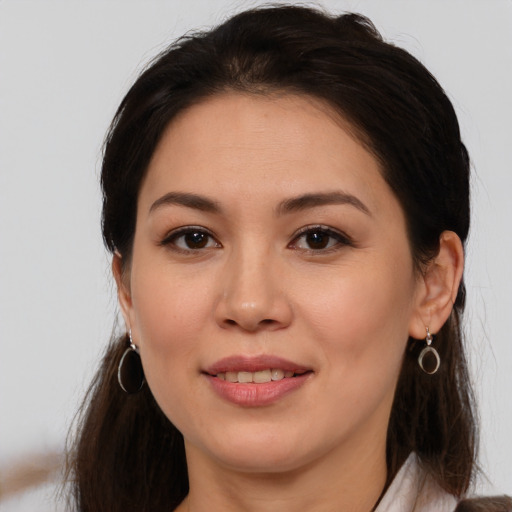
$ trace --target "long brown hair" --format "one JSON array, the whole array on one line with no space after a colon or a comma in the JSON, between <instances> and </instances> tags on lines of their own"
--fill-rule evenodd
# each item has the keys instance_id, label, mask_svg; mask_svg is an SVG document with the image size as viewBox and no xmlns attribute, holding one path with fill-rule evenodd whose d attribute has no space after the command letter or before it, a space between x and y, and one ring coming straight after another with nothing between
<instances>
[{"instance_id":1,"label":"long brown hair","mask_svg":"<svg viewBox=\"0 0 512 512\"><path fill-rule=\"evenodd\" d=\"M381 162L384 177L404 209L413 258L419 272L438 251L439 235L445 230L455 231L464 243L469 231L469 160L453 107L439 84L423 65L407 52L384 41L368 19L354 14L329 16L313 8L285 6L250 10L237 15L211 31L187 36L177 41L150 64L123 99L106 138L101 179L103 190L103 238L109 251L117 251L129 262L133 242L138 191L151 157L167 125L180 112L204 98L229 89L258 95L278 91L307 95L324 100L353 127L357 137ZM70 461L76 507L82 511L167 511L178 505L189 491L183 437L162 413L147 386L139 394L130 396L121 391L116 378L117 366L128 341L125 336L111 341L85 401ZM417 368L417 343L411 339L403 362L390 419L387 442L388 475L391 479L410 452L416 452L423 467L446 490L459 498L467 491L474 473L477 445L473 394L470 385L461 332L461 320L465 299L465 288L462 282L451 315L434 341L443 363L436 375L426 375Z\"/></svg>"}]
</instances>

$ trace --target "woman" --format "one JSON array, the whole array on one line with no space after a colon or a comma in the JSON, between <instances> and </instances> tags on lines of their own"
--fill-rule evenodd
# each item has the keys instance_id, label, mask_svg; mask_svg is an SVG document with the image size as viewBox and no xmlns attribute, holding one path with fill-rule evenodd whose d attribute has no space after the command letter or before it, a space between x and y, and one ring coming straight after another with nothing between
<instances>
[{"instance_id":1,"label":"woman","mask_svg":"<svg viewBox=\"0 0 512 512\"><path fill-rule=\"evenodd\" d=\"M482 505L487 510L508 510L506 498L461 504L474 475L476 448L474 410L461 337L460 317L464 307L463 250L469 227L469 163L452 106L435 79L410 54L383 41L368 20L352 14L333 18L307 8L277 7L241 13L211 32L183 38L156 59L131 88L118 110L106 142L102 173L104 198L103 235L110 252L127 334L110 345L90 393L72 463L78 510L265 510L449 511Z\"/></svg>"}]
</instances>

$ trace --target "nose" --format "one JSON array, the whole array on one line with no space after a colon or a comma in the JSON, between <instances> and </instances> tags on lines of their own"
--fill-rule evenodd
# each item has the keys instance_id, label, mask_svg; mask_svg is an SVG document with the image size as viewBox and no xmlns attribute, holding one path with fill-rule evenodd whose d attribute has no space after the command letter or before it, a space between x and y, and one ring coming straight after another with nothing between
<instances>
[{"instance_id":1,"label":"nose","mask_svg":"<svg viewBox=\"0 0 512 512\"><path fill-rule=\"evenodd\" d=\"M293 314L291 305L286 294L283 284L282 273L267 251L240 251L227 261L222 277L221 292L216 308L215 314L218 325L224 328L237 328L248 332L271 331L285 328L291 323Z\"/></svg>"}]
</instances>

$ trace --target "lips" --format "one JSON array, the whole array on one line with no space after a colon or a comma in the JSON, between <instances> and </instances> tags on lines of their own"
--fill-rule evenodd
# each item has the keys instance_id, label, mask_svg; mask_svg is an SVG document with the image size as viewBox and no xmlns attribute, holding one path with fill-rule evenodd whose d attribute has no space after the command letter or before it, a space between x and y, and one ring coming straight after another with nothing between
<instances>
[{"instance_id":1,"label":"lips","mask_svg":"<svg viewBox=\"0 0 512 512\"><path fill-rule=\"evenodd\" d=\"M313 373L312 369L296 363L278 357L265 355L256 357L236 356L223 359L208 367L203 373L217 394L227 401L243 406L254 407L272 404L291 392L299 389Z\"/></svg>"},{"instance_id":2,"label":"lips","mask_svg":"<svg viewBox=\"0 0 512 512\"><path fill-rule=\"evenodd\" d=\"M236 372L250 372L252 373L275 369L282 370L283 372L304 373L312 369L279 357L268 355L255 356L257 357L239 356L233 356L222 359L205 369L205 373L215 376L221 373Z\"/></svg>"}]
</instances>

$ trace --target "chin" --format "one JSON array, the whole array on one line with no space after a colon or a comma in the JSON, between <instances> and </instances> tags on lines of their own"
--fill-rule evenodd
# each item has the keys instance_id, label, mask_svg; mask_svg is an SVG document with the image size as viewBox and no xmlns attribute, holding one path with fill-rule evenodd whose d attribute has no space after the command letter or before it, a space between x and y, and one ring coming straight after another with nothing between
<instances>
[{"instance_id":1,"label":"chin","mask_svg":"<svg viewBox=\"0 0 512 512\"><path fill-rule=\"evenodd\" d=\"M282 453L279 451L274 451L272 447L268 447L265 454L259 450L251 450L246 453L225 453L217 455L218 459L223 466L235 471L245 473L258 473L262 474L271 473L284 473L293 471L305 465L299 454Z\"/></svg>"},{"instance_id":2,"label":"chin","mask_svg":"<svg viewBox=\"0 0 512 512\"><path fill-rule=\"evenodd\" d=\"M264 435L260 429L258 433L245 431L244 435L240 435L240 431L235 432L223 431L224 435L216 440L213 436L204 442L195 445L203 454L207 454L221 465L232 470L250 473L282 473L295 470L306 465L318 457L321 452L329 449L322 450L321 442L317 447L313 443L306 445L304 441L304 434L300 439L286 429L275 430L266 428ZM310 443L313 440L308 435Z\"/></svg>"}]
</instances>

